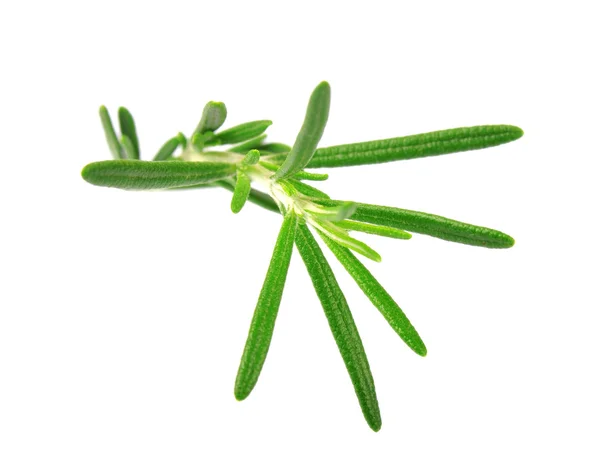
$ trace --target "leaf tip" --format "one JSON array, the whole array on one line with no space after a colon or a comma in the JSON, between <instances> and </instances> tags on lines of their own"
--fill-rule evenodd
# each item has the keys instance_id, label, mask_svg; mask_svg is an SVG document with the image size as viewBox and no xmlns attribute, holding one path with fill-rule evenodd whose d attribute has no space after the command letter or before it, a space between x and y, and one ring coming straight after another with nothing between
<instances>
[{"instance_id":1,"label":"leaf tip","mask_svg":"<svg viewBox=\"0 0 600 470\"><path fill-rule=\"evenodd\" d=\"M321 89L329 91L331 90L331 88L330 84L326 81L322 81L317 85L316 89Z\"/></svg>"},{"instance_id":2,"label":"leaf tip","mask_svg":"<svg viewBox=\"0 0 600 470\"><path fill-rule=\"evenodd\" d=\"M381 418L382 417L378 416L367 420L369 426L374 432L378 432L381 430L382 424Z\"/></svg>"},{"instance_id":3,"label":"leaf tip","mask_svg":"<svg viewBox=\"0 0 600 470\"><path fill-rule=\"evenodd\" d=\"M89 182L90 166L92 164L87 164L81 171L81 175L83 179L87 182Z\"/></svg>"},{"instance_id":4,"label":"leaf tip","mask_svg":"<svg viewBox=\"0 0 600 470\"><path fill-rule=\"evenodd\" d=\"M230 207L232 212L235 214L237 214L241 211L242 207L241 205L232 200Z\"/></svg>"},{"instance_id":5,"label":"leaf tip","mask_svg":"<svg viewBox=\"0 0 600 470\"><path fill-rule=\"evenodd\" d=\"M240 388L236 387L234 390L234 395L236 400L240 402L244 400L249 396L249 392Z\"/></svg>"},{"instance_id":6,"label":"leaf tip","mask_svg":"<svg viewBox=\"0 0 600 470\"><path fill-rule=\"evenodd\" d=\"M520 138L524 135L524 131L520 128L516 126L510 126L514 137L514 140L518 140Z\"/></svg>"}]
</instances>

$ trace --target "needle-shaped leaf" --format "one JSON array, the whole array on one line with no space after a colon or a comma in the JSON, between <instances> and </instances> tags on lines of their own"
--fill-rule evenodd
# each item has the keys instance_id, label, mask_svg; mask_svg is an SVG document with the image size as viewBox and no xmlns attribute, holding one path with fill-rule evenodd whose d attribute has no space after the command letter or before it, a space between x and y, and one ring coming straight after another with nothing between
<instances>
[{"instance_id":1,"label":"needle-shaped leaf","mask_svg":"<svg viewBox=\"0 0 600 470\"><path fill-rule=\"evenodd\" d=\"M409 240L412 236L409 232L395 228L364 223L351 220L343 220L336 223L337 226L346 230L358 231L364 233L382 236L390 238Z\"/></svg>"},{"instance_id":2,"label":"needle-shaped leaf","mask_svg":"<svg viewBox=\"0 0 600 470\"><path fill-rule=\"evenodd\" d=\"M237 375L234 392L237 400L244 400L250 393L256 384L265 361L270 344L278 311L283 293L286 278L291 258L298 220L294 212L290 211L285 217L276 242L265 280L262 287L254 313L249 332Z\"/></svg>"},{"instance_id":3,"label":"needle-shaped leaf","mask_svg":"<svg viewBox=\"0 0 600 470\"><path fill-rule=\"evenodd\" d=\"M328 321L335 340L348 371L364 416L371 429L378 431L381 427L381 417L373 379L367 357L362 342L346 300L328 263L315 239L306 225L299 225L296 237L296 245L305 264Z\"/></svg>"},{"instance_id":4,"label":"needle-shaped leaf","mask_svg":"<svg viewBox=\"0 0 600 470\"><path fill-rule=\"evenodd\" d=\"M234 152L243 154L249 151L254 149L258 149L266 137L266 134L262 134L258 136L240 144L232 147L227 150L230 152Z\"/></svg>"},{"instance_id":5,"label":"needle-shaped leaf","mask_svg":"<svg viewBox=\"0 0 600 470\"><path fill-rule=\"evenodd\" d=\"M127 135L122 135L121 138L121 142L123 158L126 159L132 160L136 160L136 152L133 144Z\"/></svg>"},{"instance_id":6,"label":"needle-shaped leaf","mask_svg":"<svg viewBox=\"0 0 600 470\"><path fill-rule=\"evenodd\" d=\"M162 161L167 159L173 155L173 154L180 145L185 145L185 141L182 142L181 138L182 134L181 134L168 140L159 150L155 156L153 160L156 161Z\"/></svg>"},{"instance_id":7,"label":"needle-shaped leaf","mask_svg":"<svg viewBox=\"0 0 600 470\"><path fill-rule=\"evenodd\" d=\"M358 221L379 225L391 227L427 235L454 242L475 246L491 248L511 248L514 244L514 239L505 233L489 228L469 224L439 216L426 213L391 207L358 203L357 208L351 218ZM324 199L318 202L323 205L334 205L341 202Z\"/></svg>"},{"instance_id":8,"label":"needle-shaped leaf","mask_svg":"<svg viewBox=\"0 0 600 470\"><path fill-rule=\"evenodd\" d=\"M138 137L137 135L135 123L132 115L126 107L120 107L118 111L118 115L119 119L120 129L122 136L126 136L131 142L133 149L133 153L128 153L128 158L133 159L140 159L140 150Z\"/></svg>"},{"instance_id":9,"label":"needle-shaped leaf","mask_svg":"<svg viewBox=\"0 0 600 470\"><path fill-rule=\"evenodd\" d=\"M432 132L396 138L341 145L317 149L307 168L339 167L381 163L481 149L496 146L519 139L524 134L520 128L509 125L483 125L485 126L466 127ZM274 161L283 161L284 156L278 156Z\"/></svg>"},{"instance_id":10,"label":"needle-shaped leaf","mask_svg":"<svg viewBox=\"0 0 600 470\"><path fill-rule=\"evenodd\" d=\"M390 325L402 339L413 351L422 356L427 355L427 350L420 336L404 313L393 299L388 293L379 283L365 266L346 248L338 244L323 234L322 238L340 262L354 279L375 307L379 310Z\"/></svg>"},{"instance_id":11,"label":"needle-shaped leaf","mask_svg":"<svg viewBox=\"0 0 600 470\"><path fill-rule=\"evenodd\" d=\"M323 181L328 180L328 175L319 173L311 173L303 171L300 171L294 174L293 178L297 180ZM271 171L276 172L280 167L280 166L270 162L266 161L262 161L260 164Z\"/></svg>"},{"instance_id":12,"label":"needle-shaped leaf","mask_svg":"<svg viewBox=\"0 0 600 470\"><path fill-rule=\"evenodd\" d=\"M207 131L215 131L226 121L227 112L225 104L221 102L210 101L205 106L200 120L194 132L195 133L203 134Z\"/></svg>"},{"instance_id":13,"label":"needle-shaped leaf","mask_svg":"<svg viewBox=\"0 0 600 470\"><path fill-rule=\"evenodd\" d=\"M113 126L110 116L106 107L102 105L99 109L99 113L101 121L105 135L106 140L114 159L118 160L122 158L121 153L121 146L118 139Z\"/></svg>"},{"instance_id":14,"label":"needle-shaped leaf","mask_svg":"<svg viewBox=\"0 0 600 470\"><path fill-rule=\"evenodd\" d=\"M259 120L238 125L218 133L206 140L205 144L216 145L233 144L246 141L262 134L273 122L269 120Z\"/></svg>"},{"instance_id":15,"label":"needle-shaped leaf","mask_svg":"<svg viewBox=\"0 0 600 470\"><path fill-rule=\"evenodd\" d=\"M314 187L300 181L293 179L287 179L286 183L293 187L297 191L309 197L320 199L322 198L325 199L330 197L327 194L321 191Z\"/></svg>"},{"instance_id":16,"label":"needle-shaped leaf","mask_svg":"<svg viewBox=\"0 0 600 470\"><path fill-rule=\"evenodd\" d=\"M231 203L231 209L233 213L239 213L247 201L250 194L251 188L251 183L250 179L247 174L242 171L238 170L237 173L237 177Z\"/></svg>"},{"instance_id":17,"label":"needle-shaped leaf","mask_svg":"<svg viewBox=\"0 0 600 470\"><path fill-rule=\"evenodd\" d=\"M333 223L326 220L315 219L310 222L320 231L341 245L346 247L376 262L381 262L381 256L366 244L348 235L348 233Z\"/></svg>"},{"instance_id":18,"label":"needle-shaped leaf","mask_svg":"<svg viewBox=\"0 0 600 470\"><path fill-rule=\"evenodd\" d=\"M274 154L277 153L286 153L288 152L292 149L289 145L281 143L267 143L257 147L259 150L269 152Z\"/></svg>"},{"instance_id":19,"label":"needle-shaped leaf","mask_svg":"<svg viewBox=\"0 0 600 470\"><path fill-rule=\"evenodd\" d=\"M323 134L327 121L329 112L331 92L328 82L321 82L315 89L310 97L304 121L300 131L292 148L280 168L273 177L275 180L292 176L297 172L303 170L310 161L314 154L318 144Z\"/></svg>"},{"instance_id":20,"label":"needle-shaped leaf","mask_svg":"<svg viewBox=\"0 0 600 470\"><path fill-rule=\"evenodd\" d=\"M93 185L135 190L162 189L188 186L206 183L233 176L236 171L236 164L211 162L150 161L130 160L121 160L117 161L104 161L88 164L82 171L82 178Z\"/></svg>"},{"instance_id":21,"label":"needle-shaped leaf","mask_svg":"<svg viewBox=\"0 0 600 470\"><path fill-rule=\"evenodd\" d=\"M313 173L302 171L296 173L293 177L293 178L297 180L316 181L325 181L329 178L328 174L318 173Z\"/></svg>"}]
</instances>

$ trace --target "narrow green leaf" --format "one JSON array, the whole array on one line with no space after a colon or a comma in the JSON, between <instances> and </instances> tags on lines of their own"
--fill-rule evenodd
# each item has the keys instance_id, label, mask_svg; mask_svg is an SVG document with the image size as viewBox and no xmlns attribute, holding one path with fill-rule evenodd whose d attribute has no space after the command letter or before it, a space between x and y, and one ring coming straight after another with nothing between
<instances>
[{"instance_id":1,"label":"narrow green leaf","mask_svg":"<svg viewBox=\"0 0 600 470\"><path fill-rule=\"evenodd\" d=\"M347 249L321 233L322 238L340 262L354 279L375 307L379 310L390 325L408 346L419 355L424 356L427 354L427 350L420 336L402 310L388 293L379 283L365 266Z\"/></svg>"},{"instance_id":2,"label":"narrow green leaf","mask_svg":"<svg viewBox=\"0 0 600 470\"><path fill-rule=\"evenodd\" d=\"M209 101L205 106L200 120L193 134L202 134L208 131L215 131L225 122L227 114L225 103L219 102Z\"/></svg>"},{"instance_id":3,"label":"narrow green leaf","mask_svg":"<svg viewBox=\"0 0 600 470\"><path fill-rule=\"evenodd\" d=\"M321 191L314 187L300 181L294 179L290 179L285 181L299 192L307 196L313 198L322 199L330 198L327 194Z\"/></svg>"},{"instance_id":4,"label":"narrow green leaf","mask_svg":"<svg viewBox=\"0 0 600 470\"><path fill-rule=\"evenodd\" d=\"M128 154L130 159L140 159L140 150L138 137L137 135L135 123L132 115L126 107L120 107L118 111L118 115L119 119L120 129L122 136L126 136L131 142L133 149L133 153Z\"/></svg>"},{"instance_id":5,"label":"narrow green leaf","mask_svg":"<svg viewBox=\"0 0 600 470\"><path fill-rule=\"evenodd\" d=\"M105 136L108 145L112 155L114 159L118 160L122 158L121 153L121 147L113 126L110 116L106 107L102 105L99 109L99 113Z\"/></svg>"},{"instance_id":6,"label":"narrow green leaf","mask_svg":"<svg viewBox=\"0 0 600 470\"><path fill-rule=\"evenodd\" d=\"M381 256L373 249L363 242L348 235L348 233L333 223L326 220L316 219L312 218L311 223L317 229L338 243L376 262L381 262Z\"/></svg>"},{"instance_id":7,"label":"narrow green leaf","mask_svg":"<svg viewBox=\"0 0 600 470\"><path fill-rule=\"evenodd\" d=\"M156 161L162 161L172 156L181 143L179 135L168 140L159 150L155 156L153 160Z\"/></svg>"},{"instance_id":8,"label":"narrow green leaf","mask_svg":"<svg viewBox=\"0 0 600 470\"><path fill-rule=\"evenodd\" d=\"M312 173L301 171L294 174L293 179L300 180L320 181L324 181L328 179L328 174ZM270 162L262 160L261 165L271 171L276 172L280 167L280 166Z\"/></svg>"},{"instance_id":9,"label":"narrow green leaf","mask_svg":"<svg viewBox=\"0 0 600 470\"><path fill-rule=\"evenodd\" d=\"M524 134L520 128L509 125L486 125L481 126L457 128L402 137L358 143L341 145L317 149L314 156L307 166L309 168L338 167L381 163L481 149L496 146L519 139ZM283 155L273 161L283 161Z\"/></svg>"},{"instance_id":10,"label":"narrow green leaf","mask_svg":"<svg viewBox=\"0 0 600 470\"><path fill-rule=\"evenodd\" d=\"M238 170L237 173L237 177L235 186L231 202L231 208L232 212L236 214L240 212L243 207L248 199L251 189L251 183L250 179L247 174L242 171Z\"/></svg>"},{"instance_id":11,"label":"narrow green leaf","mask_svg":"<svg viewBox=\"0 0 600 470\"><path fill-rule=\"evenodd\" d=\"M514 239L508 235L497 230L465 223L439 216L426 213L391 207L358 203L357 209L351 217L354 220L378 225L391 227L416 233L423 234L450 241L475 246L491 248L511 248L514 244ZM327 206L334 205L342 201L322 199L318 203Z\"/></svg>"},{"instance_id":12,"label":"narrow green leaf","mask_svg":"<svg viewBox=\"0 0 600 470\"><path fill-rule=\"evenodd\" d=\"M285 217L277 239L267 273L256 306L238 371L234 392L237 400L244 400L250 393L256 384L265 361L270 344L290 262L298 223L297 217L292 210Z\"/></svg>"},{"instance_id":13,"label":"narrow green leaf","mask_svg":"<svg viewBox=\"0 0 600 470\"><path fill-rule=\"evenodd\" d=\"M266 137L266 134L262 134L258 136L240 144L232 147L228 149L228 152L234 152L244 154L251 150L259 148Z\"/></svg>"},{"instance_id":14,"label":"narrow green leaf","mask_svg":"<svg viewBox=\"0 0 600 470\"><path fill-rule=\"evenodd\" d=\"M82 178L90 183L98 186L113 187L123 189L141 190L156 189L167 189L177 187L189 186L206 183L233 176L237 170L235 164L210 162L151 161L129 160L120 160L118 161L104 161L88 164L82 171Z\"/></svg>"},{"instance_id":15,"label":"narrow green leaf","mask_svg":"<svg viewBox=\"0 0 600 470\"><path fill-rule=\"evenodd\" d=\"M323 134L327 121L329 112L331 91L328 82L321 82L315 89L311 95L303 124L294 144L281 167L273 177L275 180L292 176L297 172L303 170L310 161L314 154L318 144Z\"/></svg>"},{"instance_id":16,"label":"narrow green leaf","mask_svg":"<svg viewBox=\"0 0 600 470\"><path fill-rule=\"evenodd\" d=\"M381 428L381 417L373 379L367 357L362 342L346 300L332 271L319 246L306 225L299 225L296 236L296 245L305 264L328 321L333 335L349 374L364 416L368 424L375 432Z\"/></svg>"},{"instance_id":17,"label":"narrow green leaf","mask_svg":"<svg viewBox=\"0 0 600 470\"><path fill-rule=\"evenodd\" d=\"M279 153L286 153L288 152L292 149L289 145L281 143L268 143L262 145L258 147L255 147L259 150L269 152L274 154Z\"/></svg>"},{"instance_id":18,"label":"narrow green leaf","mask_svg":"<svg viewBox=\"0 0 600 470\"><path fill-rule=\"evenodd\" d=\"M368 224L351 220L343 220L335 223L337 226L346 230L359 231L364 233L382 236L390 238L409 240L412 236L409 232L391 227Z\"/></svg>"},{"instance_id":19,"label":"narrow green leaf","mask_svg":"<svg viewBox=\"0 0 600 470\"><path fill-rule=\"evenodd\" d=\"M247 165L254 165L258 163L260 158L260 153L258 150L254 149L248 152L242 161L242 164Z\"/></svg>"},{"instance_id":20,"label":"narrow green leaf","mask_svg":"<svg viewBox=\"0 0 600 470\"><path fill-rule=\"evenodd\" d=\"M136 156L136 152L133 144L129 138L128 136L123 134L121 137L122 154L123 154L124 159L134 160L136 159L135 154Z\"/></svg>"},{"instance_id":21,"label":"narrow green leaf","mask_svg":"<svg viewBox=\"0 0 600 470\"><path fill-rule=\"evenodd\" d=\"M328 174L318 173L311 173L303 171L301 171L294 174L293 178L297 180L318 181L324 181L328 179Z\"/></svg>"},{"instance_id":22,"label":"narrow green leaf","mask_svg":"<svg viewBox=\"0 0 600 470\"><path fill-rule=\"evenodd\" d=\"M206 144L217 145L233 144L246 141L262 134L273 122L269 120L261 120L244 123L228 129L216 134L209 139L206 140Z\"/></svg>"}]
</instances>

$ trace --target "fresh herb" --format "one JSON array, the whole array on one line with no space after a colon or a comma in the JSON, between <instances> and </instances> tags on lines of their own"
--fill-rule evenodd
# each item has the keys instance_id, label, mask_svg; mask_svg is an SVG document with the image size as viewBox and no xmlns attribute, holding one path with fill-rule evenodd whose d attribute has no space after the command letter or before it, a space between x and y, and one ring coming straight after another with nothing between
<instances>
[{"instance_id":1,"label":"fresh herb","mask_svg":"<svg viewBox=\"0 0 600 470\"><path fill-rule=\"evenodd\" d=\"M265 130L273 123L268 120L251 121L216 133L225 121L228 112L222 102L209 102L204 109L199 123L189 139L180 133L166 141L156 154L153 161L141 161L139 143L132 114L125 108L119 108L120 138L116 134L106 107L100 107L100 115L108 145L114 160L90 163L82 171L83 178L91 184L130 190L181 189L220 187L232 191L231 211L239 213L247 201L284 216L268 270L257 303L235 383L235 397L241 401L249 395L256 384L265 361L273 333L293 249L295 244L305 264L348 372L367 423L375 432L381 428L381 418L373 379L364 348L347 302L310 228L314 229L403 341L418 355L425 356L427 352L424 342L400 307L354 253L379 262L381 256L365 243L349 235L350 231L407 240L415 233L464 244L489 248L509 248L515 243L511 237L499 231L421 212L349 201L333 200L324 192L302 181L325 181L329 175L307 172L306 168L337 167L381 163L492 147L519 139L524 133L517 127L506 125L491 125L452 129L404 137L322 148L317 148L328 119L331 92L328 82L321 82L311 95L302 127L292 148L282 143L265 143ZM228 148L215 150L213 146L232 145Z\"/></svg>"}]
</instances>

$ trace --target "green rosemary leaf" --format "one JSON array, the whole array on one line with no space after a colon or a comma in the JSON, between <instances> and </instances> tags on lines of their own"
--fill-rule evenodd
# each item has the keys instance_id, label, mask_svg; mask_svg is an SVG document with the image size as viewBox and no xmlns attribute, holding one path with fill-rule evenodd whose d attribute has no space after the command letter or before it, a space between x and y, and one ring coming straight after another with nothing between
<instances>
[{"instance_id":1,"label":"green rosemary leaf","mask_svg":"<svg viewBox=\"0 0 600 470\"><path fill-rule=\"evenodd\" d=\"M250 393L256 384L266 358L270 344L278 311L283 293L286 278L291 258L298 220L294 212L290 211L285 217L276 242L268 270L256 306L238 371L234 391L237 400L244 400Z\"/></svg>"},{"instance_id":2,"label":"green rosemary leaf","mask_svg":"<svg viewBox=\"0 0 600 470\"><path fill-rule=\"evenodd\" d=\"M247 174L242 171L238 170L237 173L237 177L231 203L231 208L232 212L236 214L239 213L245 204L250 194L251 186L250 179Z\"/></svg>"},{"instance_id":3,"label":"green rosemary leaf","mask_svg":"<svg viewBox=\"0 0 600 470\"><path fill-rule=\"evenodd\" d=\"M258 136L231 148L228 149L228 152L233 152L240 153L244 154L251 150L255 149L259 149L259 148L266 137L266 134L262 134Z\"/></svg>"},{"instance_id":4,"label":"green rosemary leaf","mask_svg":"<svg viewBox=\"0 0 600 470\"><path fill-rule=\"evenodd\" d=\"M137 135L135 123L132 115L127 108L123 107L119 107L118 113L120 128L122 136L126 136L131 142L133 149L133 153L128 153L128 158L133 159L140 159L140 150L138 137Z\"/></svg>"},{"instance_id":5,"label":"green rosemary leaf","mask_svg":"<svg viewBox=\"0 0 600 470\"><path fill-rule=\"evenodd\" d=\"M351 218L358 221L400 229L431 236L454 242L470 245L491 248L511 248L514 244L514 239L508 235L497 230L465 223L439 216L426 213L391 207L358 203L358 207ZM334 205L341 202L324 199L317 202L323 205Z\"/></svg>"},{"instance_id":6,"label":"green rosemary leaf","mask_svg":"<svg viewBox=\"0 0 600 470\"><path fill-rule=\"evenodd\" d=\"M208 131L215 131L225 122L227 114L225 103L219 102L209 101L205 106L200 120L193 134L202 134Z\"/></svg>"},{"instance_id":7,"label":"green rosemary leaf","mask_svg":"<svg viewBox=\"0 0 600 470\"><path fill-rule=\"evenodd\" d=\"M499 145L519 139L524 134L520 128L509 125L487 125L481 126L457 128L389 139L335 146L317 149L314 156L307 166L309 168L336 167L382 163L480 149ZM282 161L284 157L279 157L274 161Z\"/></svg>"},{"instance_id":8,"label":"green rosemary leaf","mask_svg":"<svg viewBox=\"0 0 600 470\"><path fill-rule=\"evenodd\" d=\"M305 264L328 321L335 340L351 379L364 416L368 424L375 432L381 428L381 417L373 379L367 357L362 342L346 300L328 263L315 239L306 225L299 225L296 237L296 245Z\"/></svg>"},{"instance_id":9,"label":"green rosemary leaf","mask_svg":"<svg viewBox=\"0 0 600 470\"><path fill-rule=\"evenodd\" d=\"M316 181L324 181L328 179L328 174L318 173L311 173L303 171L301 171L294 174L293 179L299 180Z\"/></svg>"},{"instance_id":10,"label":"green rosemary leaf","mask_svg":"<svg viewBox=\"0 0 600 470\"><path fill-rule=\"evenodd\" d=\"M159 150L155 156L153 160L156 161L162 161L172 156L181 143L181 140L178 134L178 136L172 138L167 141Z\"/></svg>"},{"instance_id":11,"label":"green rosemary leaf","mask_svg":"<svg viewBox=\"0 0 600 470\"><path fill-rule=\"evenodd\" d=\"M378 253L363 242L348 235L348 233L333 223L326 220L316 219L311 222L318 230L341 245L354 251L376 262L381 262L381 257Z\"/></svg>"},{"instance_id":12,"label":"green rosemary leaf","mask_svg":"<svg viewBox=\"0 0 600 470\"><path fill-rule=\"evenodd\" d=\"M343 220L336 223L337 226L346 230L360 231L364 233L382 236L392 238L409 240L412 236L409 232L391 227L368 224L351 220Z\"/></svg>"},{"instance_id":13,"label":"green rosemary leaf","mask_svg":"<svg viewBox=\"0 0 600 470\"><path fill-rule=\"evenodd\" d=\"M122 154L123 154L124 159L135 160L136 160L135 156L136 152L133 144L127 135L123 134L121 137Z\"/></svg>"},{"instance_id":14,"label":"green rosemary leaf","mask_svg":"<svg viewBox=\"0 0 600 470\"><path fill-rule=\"evenodd\" d=\"M110 116L106 107L102 105L99 109L99 113L105 136L108 145L112 155L114 159L118 160L122 158L121 153L121 147L113 126Z\"/></svg>"},{"instance_id":15,"label":"green rosemary leaf","mask_svg":"<svg viewBox=\"0 0 600 470\"><path fill-rule=\"evenodd\" d=\"M300 172L295 173L292 178L296 180L324 181L328 179L328 175L320 173L311 173L303 171L298 171ZM280 166L271 162L262 160L260 164L269 170L275 172L280 168Z\"/></svg>"},{"instance_id":16,"label":"green rosemary leaf","mask_svg":"<svg viewBox=\"0 0 600 470\"><path fill-rule=\"evenodd\" d=\"M205 144L218 145L233 144L246 141L262 134L273 122L269 120L261 120L244 123L228 129L216 134L210 138L206 140Z\"/></svg>"},{"instance_id":17,"label":"green rosemary leaf","mask_svg":"<svg viewBox=\"0 0 600 470\"><path fill-rule=\"evenodd\" d=\"M260 146L256 148L262 152L263 151L269 152L274 154L279 153L286 153L290 151L291 147L286 144L280 143L268 143Z\"/></svg>"},{"instance_id":18,"label":"green rosemary leaf","mask_svg":"<svg viewBox=\"0 0 600 470\"><path fill-rule=\"evenodd\" d=\"M322 199L320 198L326 199L330 197L327 194L321 191L314 187L300 181L294 179L290 179L286 181L299 192L309 197L313 198Z\"/></svg>"},{"instance_id":19,"label":"green rosemary leaf","mask_svg":"<svg viewBox=\"0 0 600 470\"><path fill-rule=\"evenodd\" d=\"M260 153L258 150L254 149L248 152L242 161L242 164L247 165L254 165L258 163L260 158Z\"/></svg>"},{"instance_id":20,"label":"green rosemary leaf","mask_svg":"<svg viewBox=\"0 0 600 470\"><path fill-rule=\"evenodd\" d=\"M315 89L311 95L303 124L294 144L287 157L280 168L273 177L275 180L291 176L295 173L304 169L310 161L314 154L318 144L322 136L327 122L330 104L330 99L331 91L328 82L321 82Z\"/></svg>"},{"instance_id":21,"label":"green rosemary leaf","mask_svg":"<svg viewBox=\"0 0 600 470\"><path fill-rule=\"evenodd\" d=\"M413 351L422 356L427 355L427 350L420 336L402 310L388 293L379 283L365 266L346 248L341 246L325 235L321 234L322 238L340 262L354 279L375 307L379 310L390 325L402 339Z\"/></svg>"},{"instance_id":22,"label":"green rosemary leaf","mask_svg":"<svg viewBox=\"0 0 600 470\"><path fill-rule=\"evenodd\" d=\"M82 174L82 178L93 185L135 190L158 189L165 189L207 183L235 175L236 169L235 164L211 162L151 161L129 160L120 160L118 161L104 161L91 163L84 167Z\"/></svg>"}]
</instances>

